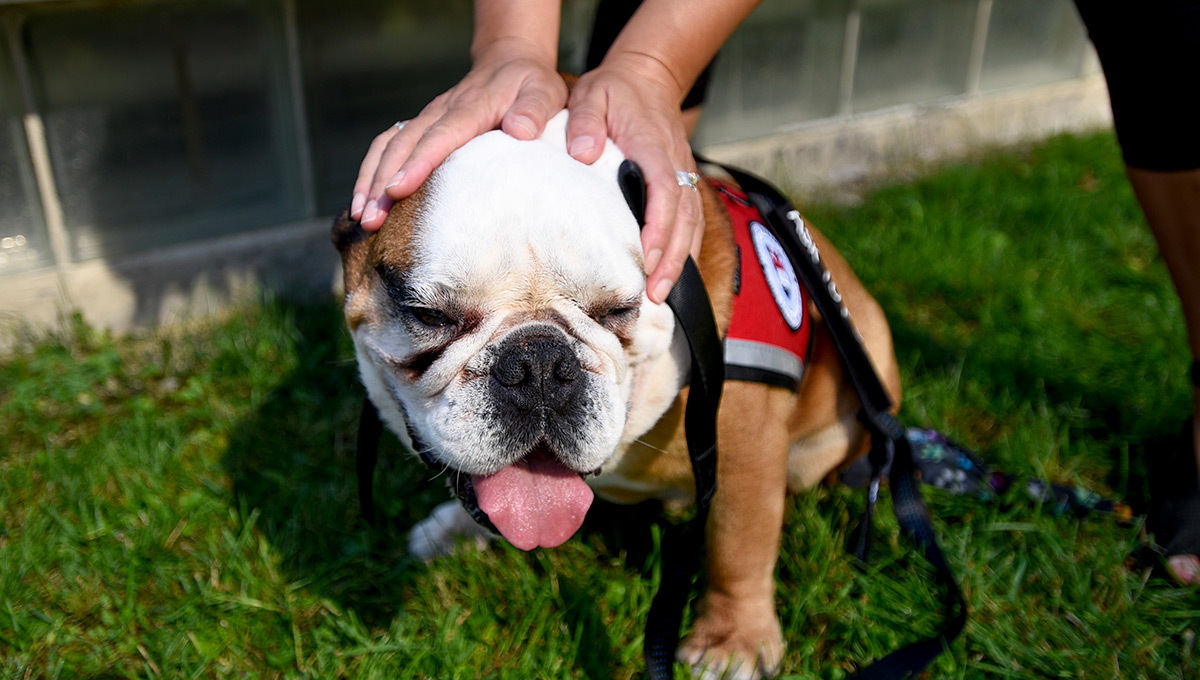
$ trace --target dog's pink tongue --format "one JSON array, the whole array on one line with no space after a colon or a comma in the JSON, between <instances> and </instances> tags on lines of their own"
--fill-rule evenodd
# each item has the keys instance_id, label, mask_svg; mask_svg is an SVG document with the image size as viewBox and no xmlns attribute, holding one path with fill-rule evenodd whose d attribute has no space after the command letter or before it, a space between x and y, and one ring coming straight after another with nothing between
<instances>
[{"instance_id":1,"label":"dog's pink tongue","mask_svg":"<svg viewBox=\"0 0 1200 680\"><path fill-rule=\"evenodd\" d=\"M594 497L593 493L577 472L569 470L548 453L539 448L520 461L505 468L494 474L485 476L473 475L472 480L479 508L487 514L491 522L512 545L524 551L537 547L556 547L571 537L581 525Z\"/></svg>"}]
</instances>

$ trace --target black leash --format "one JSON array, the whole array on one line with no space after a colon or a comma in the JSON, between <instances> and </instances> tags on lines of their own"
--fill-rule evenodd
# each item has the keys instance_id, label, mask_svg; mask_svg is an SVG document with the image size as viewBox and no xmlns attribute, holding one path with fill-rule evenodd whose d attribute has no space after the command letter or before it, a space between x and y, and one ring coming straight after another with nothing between
<instances>
[{"instance_id":1,"label":"black leash","mask_svg":"<svg viewBox=\"0 0 1200 680\"><path fill-rule=\"evenodd\" d=\"M877 661L854 676L861 679L910 678L921 672L960 635L965 625L967 610L955 578L938 543L928 510L921 494L911 447L898 420L889 412L892 402L871 363L833 281L821 262L818 249L800 215L786 198L767 182L746 172L697 157L698 162L707 162L723 169L738 183L785 248L803 284L810 294L834 342L845 374L859 397L862 407L860 418L871 434L872 446L869 457L873 470L866 511L852 535L850 548L859 560L866 562L874 508L885 466L891 461L889 480L894 512L901 529L922 547L925 558L934 568L935 579L943 590L944 619L938 634L907 645Z\"/></svg>"}]
</instances>

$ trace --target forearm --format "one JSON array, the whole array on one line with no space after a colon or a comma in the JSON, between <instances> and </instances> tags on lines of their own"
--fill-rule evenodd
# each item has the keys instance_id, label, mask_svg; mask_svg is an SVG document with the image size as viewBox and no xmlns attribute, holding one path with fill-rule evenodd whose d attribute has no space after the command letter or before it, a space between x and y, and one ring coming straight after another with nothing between
<instances>
[{"instance_id":1,"label":"forearm","mask_svg":"<svg viewBox=\"0 0 1200 680\"><path fill-rule=\"evenodd\" d=\"M665 85L671 86L681 101L696 79L729 36L762 0L645 0L613 44L604 60L605 65L637 64L661 73Z\"/></svg>"},{"instance_id":2,"label":"forearm","mask_svg":"<svg viewBox=\"0 0 1200 680\"><path fill-rule=\"evenodd\" d=\"M530 56L554 65L557 61L559 30L561 14L561 0L475 0L475 24L471 49L472 60L476 62L498 47L514 47L528 52Z\"/></svg>"}]
</instances>

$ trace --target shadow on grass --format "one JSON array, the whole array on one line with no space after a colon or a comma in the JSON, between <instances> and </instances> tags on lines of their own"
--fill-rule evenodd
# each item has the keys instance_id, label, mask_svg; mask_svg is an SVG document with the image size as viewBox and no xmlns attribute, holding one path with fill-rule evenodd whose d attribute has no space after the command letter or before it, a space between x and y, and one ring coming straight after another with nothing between
<instances>
[{"instance_id":1,"label":"shadow on grass","mask_svg":"<svg viewBox=\"0 0 1200 680\"><path fill-rule=\"evenodd\" d=\"M1110 471L1105 482L1139 513L1145 512L1149 503L1148 480L1149 470L1164 453L1182 447L1181 426L1190 414L1190 397L1182 390L1149 401L1145 394L1133 395L1134 390L1123 387L1151 372L1138 364L1137 347L1129 347L1124 354L1114 348L1112 357L1122 357L1127 363L1090 367L1076 371L1036 352L1018 352L999 343L938 337L923 325L907 322L897 315L891 315L891 328L901 363L926 373L952 374L962 370L965 380L996 393L1006 392L1021 403L1071 405L1084 417L1070 422L1070 440L1087 441L1090 452L1104 455L1104 467ZM968 446L979 447L981 442L967 441ZM1147 408L1146 403L1157 403L1161 408ZM1145 363L1161 363L1156 356Z\"/></svg>"},{"instance_id":2,"label":"shadow on grass","mask_svg":"<svg viewBox=\"0 0 1200 680\"><path fill-rule=\"evenodd\" d=\"M408 562L401 553L403 534L391 526L369 531L358 522L353 453L353 431L361 393L354 365L350 362L340 311L336 304L295 304L281 301L285 316L294 322L296 366L277 378L274 388L251 417L238 424L232 435L223 462L231 479L237 508L244 521L257 512L257 525L274 547L294 580L309 581L340 606L356 610L365 621L391 619L417 566ZM388 473L389 492L420 500L421 493L416 480ZM390 449L382 453L383 465L390 467L399 452Z\"/></svg>"},{"instance_id":3,"label":"shadow on grass","mask_svg":"<svg viewBox=\"0 0 1200 680\"><path fill-rule=\"evenodd\" d=\"M257 412L236 427L222 462L231 479L236 506L244 522L253 518L280 557L287 578L319 593L344 610L353 611L368 628L387 630L420 588L420 581L440 566L412 559L406 552L407 530L450 496L445 484L408 453L388 431L382 437L374 491L381 521L370 528L359 517L355 457L358 417L364 395L339 305L275 302L294 323L297 365L279 378ZM555 574L568 619L582 637L579 663L588 677L609 677L618 662L609 633L588 584L561 573ZM584 527L585 535L597 535L610 554L626 554L625 569L630 578L640 578L652 545L647 517L655 518L658 511L640 506L625 508L598 503ZM536 556L523 555L531 572L549 578ZM494 588L504 589L503 576L497 576Z\"/></svg>"}]
</instances>

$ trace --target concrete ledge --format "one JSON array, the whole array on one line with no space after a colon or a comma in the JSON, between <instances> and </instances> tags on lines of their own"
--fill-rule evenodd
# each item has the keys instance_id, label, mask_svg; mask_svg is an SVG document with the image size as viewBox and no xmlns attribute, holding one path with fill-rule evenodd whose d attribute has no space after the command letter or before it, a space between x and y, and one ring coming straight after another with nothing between
<instances>
[{"instance_id":1,"label":"concrete ledge","mask_svg":"<svg viewBox=\"0 0 1200 680\"><path fill-rule=\"evenodd\" d=\"M332 216L232 236L150 251L112 261L96 260L72 264L62 268L9 276L1 280L6 294L0 298L0 349L13 335L2 330L54 329L65 315L78 310L89 324L119 332L207 316L266 289L302 296L329 295L340 282L340 262L329 238Z\"/></svg>"},{"instance_id":2,"label":"concrete ledge","mask_svg":"<svg viewBox=\"0 0 1200 680\"><path fill-rule=\"evenodd\" d=\"M327 295L340 286L340 263L328 237L332 218L322 218L176 247L151 251L113 261L96 260L0 278L5 295L0 296L0 327L53 328L64 314L77 310L94 326L122 331L208 315L263 288L304 296ZM1059 132L1089 130L1112 125L1106 89L1102 77L1089 78L980 96L949 99L929 105L897 107L868 114L806 124L770 137L705 148L708 156L758 172L795 191L813 193L883 175L908 173L933 161L964 156L983 148L1040 139ZM0 349L6 343L0 332Z\"/></svg>"}]
</instances>

